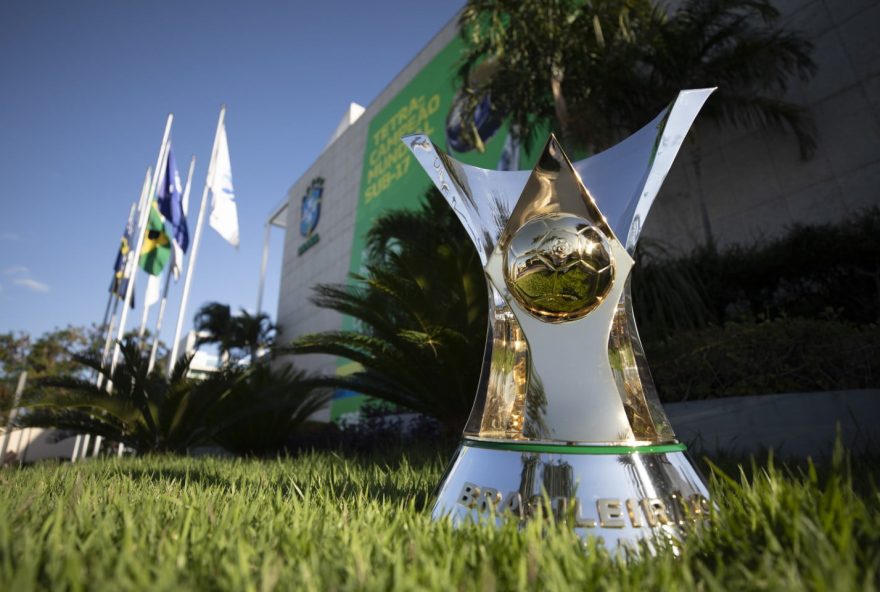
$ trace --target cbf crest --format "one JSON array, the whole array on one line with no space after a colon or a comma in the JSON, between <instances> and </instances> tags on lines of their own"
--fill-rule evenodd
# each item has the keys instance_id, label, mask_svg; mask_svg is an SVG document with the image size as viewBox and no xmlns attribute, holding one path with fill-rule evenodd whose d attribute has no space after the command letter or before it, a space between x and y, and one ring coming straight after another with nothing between
<instances>
[{"instance_id":1,"label":"cbf crest","mask_svg":"<svg viewBox=\"0 0 880 592\"><path fill-rule=\"evenodd\" d=\"M298 254L301 255L319 241L319 236L315 231L320 218L322 197L324 188L324 179L321 177L316 177L311 182L302 199L301 206L301 212L300 233L306 240L298 249Z\"/></svg>"}]
</instances>

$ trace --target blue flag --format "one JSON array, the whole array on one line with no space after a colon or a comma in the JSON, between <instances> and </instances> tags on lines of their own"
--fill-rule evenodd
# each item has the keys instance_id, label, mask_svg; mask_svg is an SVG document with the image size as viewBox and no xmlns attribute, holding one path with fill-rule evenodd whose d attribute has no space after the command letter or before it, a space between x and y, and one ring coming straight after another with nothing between
<instances>
[{"instance_id":1,"label":"blue flag","mask_svg":"<svg viewBox=\"0 0 880 592\"><path fill-rule=\"evenodd\" d=\"M122 236L119 250L117 252L116 259L114 265L114 275L110 290L113 293L120 299L124 299L127 289L129 279L125 276L126 266L131 248L131 239L134 232L133 227L134 219L130 216ZM135 305L134 298L134 294L132 294L131 306L133 309Z\"/></svg>"},{"instance_id":2,"label":"blue flag","mask_svg":"<svg viewBox=\"0 0 880 592\"><path fill-rule=\"evenodd\" d=\"M183 190L178 170L171 146L169 146L167 165L164 175L159 185L156 196L159 210L165 220L169 224L174 250L173 270L176 278L178 276L182 265L183 254L188 250L189 242L189 234L185 214L185 204L183 204L182 195Z\"/></svg>"}]
</instances>

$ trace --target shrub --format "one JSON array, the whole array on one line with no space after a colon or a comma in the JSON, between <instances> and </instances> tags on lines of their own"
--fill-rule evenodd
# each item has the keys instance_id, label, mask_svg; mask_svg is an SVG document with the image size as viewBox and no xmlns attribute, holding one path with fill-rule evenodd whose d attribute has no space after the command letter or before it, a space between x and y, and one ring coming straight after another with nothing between
<instances>
[{"instance_id":1,"label":"shrub","mask_svg":"<svg viewBox=\"0 0 880 592\"><path fill-rule=\"evenodd\" d=\"M111 373L99 357L75 356L75 360L84 367L98 372L115 386L112 393L91 381L72 376L44 378L31 387L23 400L24 412L15 419L18 427L43 427L99 435L110 441L121 442L140 452L184 452L193 447L220 444L238 452L264 452L283 443L290 433L302 425L311 414L326 402L327 395L302 373L275 372L258 365L243 369L230 367L204 380L187 378L190 357L183 356L169 378L160 370L148 371L148 357L133 340L121 344L122 361Z\"/></svg>"},{"instance_id":2,"label":"shrub","mask_svg":"<svg viewBox=\"0 0 880 592\"><path fill-rule=\"evenodd\" d=\"M635 310L644 340L662 339L676 331L732 321L782 317L825 318L830 313L845 321L862 325L880 321L880 208L874 207L839 223L818 225L796 225L780 238L748 246L734 245L721 250L703 248L681 257L671 257L659 244L648 241L641 245L633 281Z\"/></svg>"},{"instance_id":3,"label":"shrub","mask_svg":"<svg viewBox=\"0 0 880 592\"><path fill-rule=\"evenodd\" d=\"M870 325L861 327L834 320L800 319L783 318L770 321L733 323L682 332L664 341L645 344L657 388L665 401L676 401L771 393L868 388L880 385L880 326Z\"/></svg>"},{"instance_id":4,"label":"shrub","mask_svg":"<svg viewBox=\"0 0 880 592\"><path fill-rule=\"evenodd\" d=\"M459 442L458 434L450 434L439 421L422 414L413 413L377 400L371 400L360 409L358 421L325 424L310 431L300 433L289 441L288 449L294 451L319 450L329 450L366 455L399 453L430 450L434 452L441 451L450 453Z\"/></svg>"}]
</instances>

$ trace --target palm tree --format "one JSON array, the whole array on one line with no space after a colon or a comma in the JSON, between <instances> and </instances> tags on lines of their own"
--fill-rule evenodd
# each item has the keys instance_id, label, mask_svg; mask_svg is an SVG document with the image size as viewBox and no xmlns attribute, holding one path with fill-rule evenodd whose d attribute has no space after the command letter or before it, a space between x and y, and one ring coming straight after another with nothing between
<instances>
[{"instance_id":1,"label":"palm tree","mask_svg":"<svg viewBox=\"0 0 880 592\"><path fill-rule=\"evenodd\" d=\"M185 389L189 358L183 357L168 380L159 372L147 373L148 360L141 352L135 339L129 339L120 345L122 360L111 377L109 370L96 355L75 356L75 361L101 374L105 382L112 378L113 394L95 385L95 381L74 376L49 377L40 381L26 395L22 405L26 410L17 421L24 427L46 427L99 435L109 440L121 442L140 451L152 450L156 451L179 450L200 442L184 424L193 418L185 416L170 420L177 414L175 407Z\"/></svg>"},{"instance_id":2,"label":"palm tree","mask_svg":"<svg viewBox=\"0 0 880 592\"><path fill-rule=\"evenodd\" d=\"M582 100L605 92L608 58L630 52L641 37L641 27L651 23L652 6L649 0L610 0L587 2L580 0L470 0L459 18L460 34L467 48L460 61L459 76L461 87L471 97L464 118L474 129L473 116L479 106L489 99L494 110L509 121L528 151L538 133L549 126L557 132L567 147L590 147L606 135L602 118L596 118L591 102Z\"/></svg>"},{"instance_id":3,"label":"palm tree","mask_svg":"<svg viewBox=\"0 0 880 592\"><path fill-rule=\"evenodd\" d=\"M293 430L326 401L326 395L315 389L302 374L287 375L271 389L272 374L261 374L260 381L264 388L251 398L247 386L252 377L247 370L222 372L203 381L186 378L190 358L184 356L175 366L170 378L160 371L147 372L148 356L142 353L133 339L121 344L122 360L112 375L113 393L109 394L91 381L72 376L44 378L26 395L22 406L27 409L15 422L22 427L45 427L99 435L109 440L121 442L141 452L185 452L188 448L234 437L238 425L256 418L278 415L288 417L287 428ZM111 380L109 369L96 356L75 356L78 362Z\"/></svg>"},{"instance_id":4,"label":"palm tree","mask_svg":"<svg viewBox=\"0 0 880 592\"><path fill-rule=\"evenodd\" d=\"M219 417L236 417L235 421L215 433L215 440L226 449L241 454L263 454L276 453L283 449L292 436L301 431L309 422L309 418L329 402L330 392L322 388L302 371L295 371L290 368L271 369L268 364L252 365L246 369L239 367L229 367L220 374L207 380L217 381L220 388L224 388L229 392L219 404L214 414Z\"/></svg>"},{"instance_id":5,"label":"palm tree","mask_svg":"<svg viewBox=\"0 0 880 592\"><path fill-rule=\"evenodd\" d=\"M808 110L783 98L793 79L808 79L817 69L811 58L812 44L795 32L785 31L779 25L779 11L767 0L685 0L671 15L647 2L617 0L586 2L570 0L473 0L461 15L462 37L468 46L459 74L464 86L484 59L498 61L489 79L473 91L473 106L487 96L527 142L548 125L558 130L566 145L601 151L651 120L682 88L719 87L701 113L701 120L746 129L778 128L795 134L802 158L809 158L816 148L813 122ZM701 190L697 190L707 245L714 243L704 198ZM701 172L699 146L692 131L691 139L698 184ZM564 72L560 81L553 77L554 68Z\"/></svg>"},{"instance_id":6,"label":"palm tree","mask_svg":"<svg viewBox=\"0 0 880 592\"><path fill-rule=\"evenodd\" d=\"M648 121L682 88L719 87L702 111L700 119L721 126L748 129L774 128L788 131L795 135L802 160L811 158L816 148L815 130L812 117L807 108L784 99L793 79L806 80L816 72L816 66L811 57L812 44L797 33L783 30L778 26L779 12L768 0L688 0L667 20L658 21L648 42L637 48L635 68L623 69L625 81L618 76L617 92L609 93L604 109L620 111L620 130L633 131ZM696 129L689 135L692 158L697 185L697 197L707 246L714 250L714 237L702 188L701 150Z\"/></svg>"},{"instance_id":7,"label":"palm tree","mask_svg":"<svg viewBox=\"0 0 880 592\"><path fill-rule=\"evenodd\" d=\"M232 329L234 337L234 343L233 347L248 352L252 364L256 363L260 350L269 348L274 344L278 331L268 315L264 313L253 315L241 308L240 314L232 318Z\"/></svg>"},{"instance_id":8,"label":"palm tree","mask_svg":"<svg viewBox=\"0 0 880 592\"><path fill-rule=\"evenodd\" d=\"M194 318L194 327L200 335L197 339L196 345L217 344L223 361L230 358L237 359L249 354L254 363L260 350L271 346L274 342L277 331L269 316L264 313L253 315L241 308L238 315L233 316L229 305L210 301L198 310Z\"/></svg>"},{"instance_id":9,"label":"palm tree","mask_svg":"<svg viewBox=\"0 0 880 592\"><path fill-rule=\"evenodd\" d=\"M224 361L228 358L235 340L231 311L229 305L213 302L209 302L200 307L194 317L193 325L197 334L196 347L206 344L216 344Z\"/></svg>"},{"instance_id":10,"label":"palm tree","mask_svg":"<svg viewBox=\"0 0 880 592\"><path fill-rule=\"evenodd\" d=\"M660 12L642 43L632 47L633 67L619 70L615 86L606 95L605 110L618 119L622 131L629 132L649 121L680 89L718 86L717 90L701 112L701 117L723 125L751 129L776 126L795 134L802 158L810 158L816 147L812 118L805 107L787 101L783 98L794 79L807 80L816 72L816 66L811 57L813 45L798 33L782 29L779 25L780 12L767 0L686 0L668 19Z\"/></svg>"},{"instance_id":11,"label":"palm tree","mask_svg":"<svg viewBox=\"0 0 880 592\"><path fill-rule=\"evenodd\" d=\"M280 351L301 354L318 353L344 357L360 364L363 370L344 377L325 377L323 384L362 393L438 419L450 432L461 431L472 405L482 361L486 330L486 287L478 256L448 206L434 188L427 193L420 209L391 211L376 220L367 237L368 255L365 275L352 275L355 285L319 285L312 302L354 318L359 324L355 330L332 331L302 336Z\"/></svg>"}]
</instances>

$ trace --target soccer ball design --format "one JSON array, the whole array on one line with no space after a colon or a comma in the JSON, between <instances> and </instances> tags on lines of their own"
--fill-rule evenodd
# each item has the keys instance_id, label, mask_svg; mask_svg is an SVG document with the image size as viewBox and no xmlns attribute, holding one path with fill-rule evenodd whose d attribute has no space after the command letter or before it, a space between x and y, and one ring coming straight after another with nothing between
<instances>
[{"instance_id":1,"label":"soccer ball design","mask_svg":"<svg viewBox=\"0 0 880 592\"><path fill-rule=\"evenodd\" d=\"M537 318L550 322L563 322L582 318L599 305L611 289L614 277L614 264L608 239L594 224L580 217L566 214L551 214L532 219L519 229L508 244L504 257L505 281L510 292L524 309Z\"/></svg>"}]
</instances>

